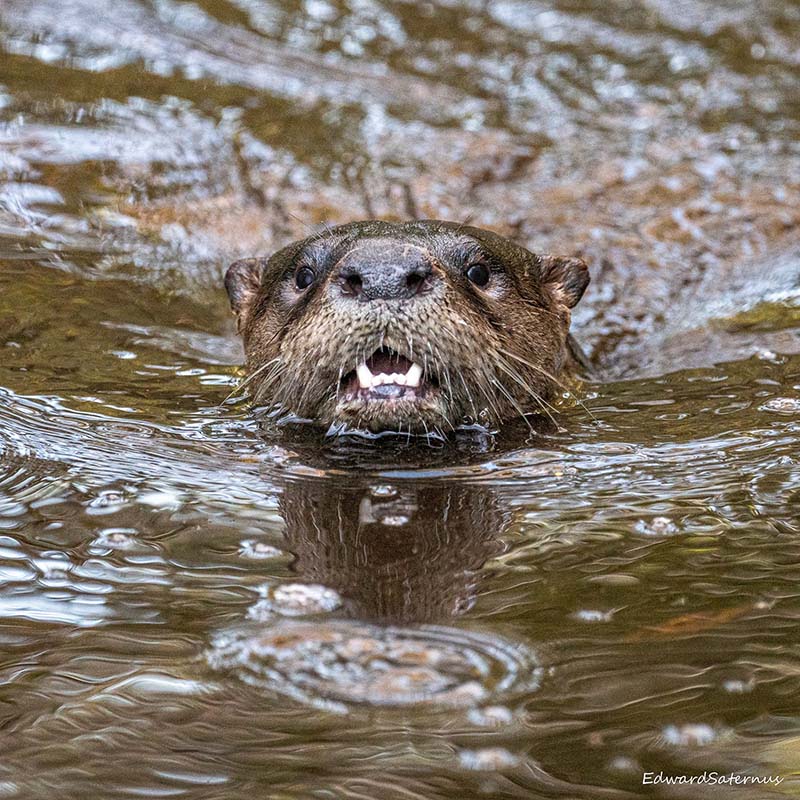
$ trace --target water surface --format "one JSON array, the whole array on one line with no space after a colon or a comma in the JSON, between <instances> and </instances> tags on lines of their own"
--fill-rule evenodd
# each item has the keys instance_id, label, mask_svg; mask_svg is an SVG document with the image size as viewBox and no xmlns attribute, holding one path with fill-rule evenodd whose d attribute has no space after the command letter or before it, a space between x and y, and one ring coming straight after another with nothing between
<instances>
[{"instance_id":1,"label":"water surface","mask_svg":"<svg viewBox=\"0 0 800 800\"><path fill-rule=\"evenodd\" d=\"M478 2L178 0L3 0L0 20L0 797L361 798L783 796L796 794L800 746L798 645L800 557L800 7L791 2ZM471 435L445 448L403 443L325 442L319 431L273 433L235 397L241 355L220 281L224 267L238 256L263 254L319 226L367 217L471 219L542 251L580 253L590 264L594 283L576 311L575 327L600 376L557 419L513 424L498 437ZM642 787L642 774L730 773L785 778L780 786L697 788Z\"/></svg>"}]
</instances>

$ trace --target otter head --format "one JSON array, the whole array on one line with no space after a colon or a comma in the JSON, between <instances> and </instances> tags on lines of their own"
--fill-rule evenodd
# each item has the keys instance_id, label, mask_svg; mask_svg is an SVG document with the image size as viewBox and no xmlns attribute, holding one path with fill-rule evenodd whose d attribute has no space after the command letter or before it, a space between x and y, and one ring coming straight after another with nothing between
<instances>
[{"instance_id":1,"label":"otter head","mask_svg":"<svg viewBox=\"0 0 800 800\"><path fill-rule=\"evenodd\" d=\"M444 433L466 423L496 424L513 416L542 409L558 390L559 376L571 362L569 339L570 309L579 301L589 281L588 269L580 259L536 255L496 234L476 228L441 221L417 221L398 224L372 221L342 225L288 246L269 258L237 260L227 271L225 283L243 340L255 400L287 415L313 420L333 429Z\"/></svg>"}]
</instances>

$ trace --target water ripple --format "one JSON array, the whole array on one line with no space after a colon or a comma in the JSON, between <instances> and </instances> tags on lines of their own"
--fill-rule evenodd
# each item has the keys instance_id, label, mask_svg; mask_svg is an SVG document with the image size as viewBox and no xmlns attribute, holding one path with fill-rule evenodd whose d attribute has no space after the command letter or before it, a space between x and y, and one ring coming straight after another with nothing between
<instances>
[{"instance_id":1,"label":"water ripple","mask_svg":"<svg viewBox=\"0 0 800 800\"><path fill-rule=\"evenodd\" d=\"M207 656L213 669L229 671L242 681L271 693L281 694L308 705L344 714L354 705L395 706L473 707L490 700L501 700L520 692L533 693L538 687L543 673L533 652L504 640L496 635L488 636L447 627L423 626L410 628L386 627L338 620L323 623L281 622L257 633L251 630L220 634Z\"/></svg>"}]
</instances>

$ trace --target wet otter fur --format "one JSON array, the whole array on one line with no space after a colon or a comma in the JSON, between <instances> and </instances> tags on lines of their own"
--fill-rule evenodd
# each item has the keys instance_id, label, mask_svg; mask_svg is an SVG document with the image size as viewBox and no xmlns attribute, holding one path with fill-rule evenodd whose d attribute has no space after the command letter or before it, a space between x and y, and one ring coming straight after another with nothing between
<instances>
[{"instance_id":1,"label":"wet otter fur","mask_svg":"<svg viewBox=\"0 0 800 800\"><path fill-rule=\"evenodd\" d=\"M579 258L538 255L490 231L444 221L426 220L398 223L371 220L341 225L287 246L270 257L238 260L227 269L225 284L244 344L249 386L258 404L268 406L276 417L314 421L333 433L354 430L445 435L459 426L474 424L496 427L505 420L531 412L550 413L551 402L581 365L581 355L569 332L571 312L589 284L588 268Z\"/></svg>"}]
</instances>

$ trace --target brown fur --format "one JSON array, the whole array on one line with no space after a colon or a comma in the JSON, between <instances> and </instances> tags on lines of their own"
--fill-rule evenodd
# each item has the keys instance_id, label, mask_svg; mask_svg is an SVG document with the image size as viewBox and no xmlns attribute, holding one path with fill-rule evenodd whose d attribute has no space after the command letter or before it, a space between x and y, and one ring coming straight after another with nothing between
<instances>
[{"instance_id":1,"label":"brown fur","mask_svg":"<svg viewBox=\"0 0 800 800\"><path fill-rule=\"evenodd\" d=\"M589 281L587 266L579 259L536 255L494 233L453 223L427 220L397 224L377 221L348 223L289 246L267 259L247 259L233 263L226 274L226 286L244 343L250 384L257 400L280 412L337 428L444 433L463 423L480 422L491 426L529 411L547 412L564 376L573 373L578 365L569 334L570 309L578 302ZM378 402L355 399L342 403L340 380L380 347L387 347L422 365L433 389L413 400ZM423 293L404 299L358 299L348 295L340 265L358 249L360 258L379 262L389 252L393 263L406 256L423 262L430 271ZM477 262L492 270L488 286L478 288L465 277L466 270ZM295 286L295 276L299 268L313 269L317 279L303 292Z\"/></svg>"}]
</instances>

